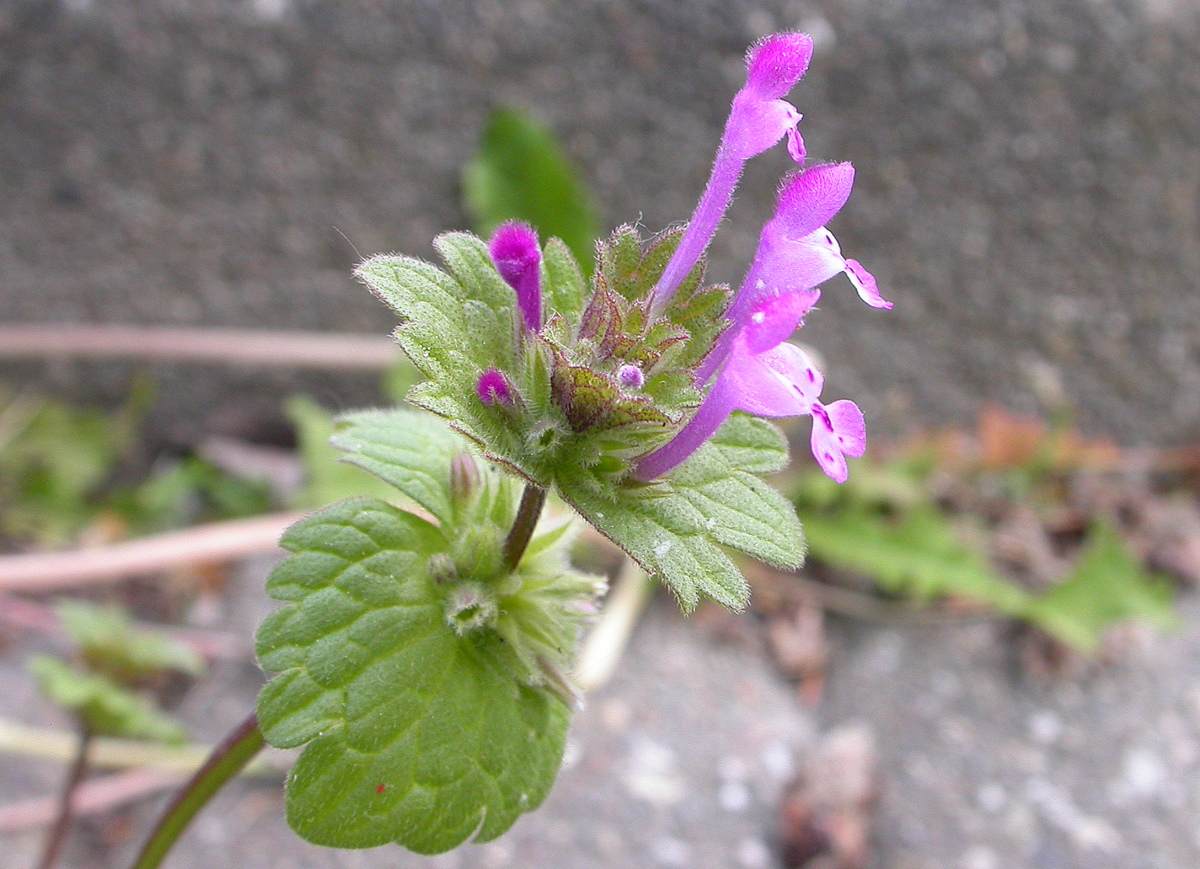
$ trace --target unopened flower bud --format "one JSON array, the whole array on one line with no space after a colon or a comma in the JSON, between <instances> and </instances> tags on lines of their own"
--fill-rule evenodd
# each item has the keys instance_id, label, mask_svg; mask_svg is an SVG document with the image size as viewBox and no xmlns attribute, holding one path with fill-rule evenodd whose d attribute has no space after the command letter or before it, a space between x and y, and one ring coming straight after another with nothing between
<instances>
[{"instance_id":1,"label":"unopened flower bud","mask_svg":"<svg viewBox=\"0 0 1200 869\"><path fill-rule=\"evenodd\" d=\"M481 486L482 480L478 466L471 454L467 452L461 452L454 456L451 463L450 474L450 491L453 502L460 507L468 503Z\"/></svg>"},{"instance_id":2,"label":"unopened flower bud","mask_svg":"<svg viewBox=\"0 0 1200 869\"><path fill-rule=\"evenodd\" d=\"M480 376L477 385L477 393L481 402L485 405L490 407L496 404L507 406L513 403L513 391L503 373L494 368L490 368Z\"/></svg>"},{"instance_id":3,"label":"unopened flower bud","mask_svg":"<svg viewBox=\"0 0 1200 869\"><path fill-rule=\"evenodd\" d=\"M540 276L541 253L536 231L527 224L516 222L506 222L497 229L490 242L489 249L493 262L501 276L515 291L524 326L529 332L537 332L542 324Z\"/></svg>"},{"instance_id":4,"label":"unopened flower bud","mask_svg":"<svg viewBox=\"0 0 1200 869\"><path fill-rule=\"evenodd\" d=\"M623 388L636 390L641 389L645 381L645 377L642 371L638 366L630 364L624 364L617 369L616 376L617 380Z\"/></svg>"}]
</instances>

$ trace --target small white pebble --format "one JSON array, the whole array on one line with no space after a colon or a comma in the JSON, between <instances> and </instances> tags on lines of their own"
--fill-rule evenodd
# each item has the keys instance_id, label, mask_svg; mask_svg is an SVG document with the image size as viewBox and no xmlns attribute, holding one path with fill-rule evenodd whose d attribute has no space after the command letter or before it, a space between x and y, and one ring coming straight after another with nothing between
<instances>
[{"instance_id":1,"label":"small white pebble","mask_svg":"<svg viewBox=\"0 0 1200 869\"><path fill-rule=\"evenodd\" d=\"M999 869L999 859L995 851L985 846L974 846L965 853L960 862L961 869Z\"/></svg>"},{"instance_id":2,"label":"small white pebble","mask_svg":"<svg viewBox=\"0 0 1200 869\"><path fill-rule=\"evenodd\" d=\"M278 21L285 17L289 9L290 4L289 0L255 0L252 4L253 11L260 19L268 21Z\"/></svg>"},{"instance_id":3,"label":"small white pebble","mask_svg":"<svg viewBox=\"0 0 1200 869\"><path fill-rule=\"evenodd\" d=\"M784 742L777 740L767 745L761 753L761 764L770 778L776 782L782 783L790 779L795 772L795 765L792 752Z\"/></svg>"},{"instance_id":4,"label":"small white pebble","mask_svg":"<svg viewBox=\"0 0 1200 869\"><path fill-rule=\"evenodd\" d=\"M690 849L686 843L678 839L672 838L665 838L655 841L652 845L652 852L655 860L661 865L672 867L684 867L690 863Z\"/></svg>"},{"instance_id":5,"label":"small white pebble","mask_svg":"<svg viewBox=\"0 0 1200 869\"><path fill-rule=\"evenodd\" d=\"M977 798L980 807L990 814L997 814L1003 809L1007 802L1007 794L1002 786L994 782L988 782L978 787Z\"/></svg>"},{"instance_id":6,"label":"small white pebble","mask_svg":"<svg viewBox=\"0 0 1200 869\"><path fill-rule=\"evenodd\" d=\"M744 781L748 776L748 771L746 763L739 757L731 755L727 755L719 758L717 769L718 775L722 781Z\"/></svg>"},{"instance_id":7,"label":"small white pebble","mask_svg":"<svg viewBox=\"0 0 1200 869\"><path fill-rule=\"evenodd\" d=\"M741 840L737 847L737 864L742 869L766 869L773 864L771 853L767 845L758 839L747 838Z\"/></svg>"},{"instance_id":8,"label":"small white pebble","mask_svg":"<svg viewBox=\"0 0 1200 869\"><path fill-rule=\"evenodd\" d=\"M751 801L751 795L749 790L743 782L735 781L730 781L721 785L718 792L719 801L722 808L731 813L740 813L748 807Z\"/></svg>"},{"instance_id":9,"label":"small white pebble","mask_svg":"<svg viewBox=\"0 0 1200 869\"><path fill-rule=\"evenodd\" d=\"M1038 744L1046 746L1053 744L1061 738L1064 728L1063 720L1054 712L1049 710L1041 710L1030 715L1027 724L1031 738Z\"/></svg>"},{"instance_id":10,"label":"small white pebble","mask_svg":"<svg viewBox=\"0 0 1200 869\"><path fill-rule=\"evenodd\" d=\"M1123 771L1123 779L1130 792L1137 796L1148 797L1157 794L1167 777L1167 771L1156 753L1147 748L1130 750L1124 758Z\"/></svg>"}]
</instances>

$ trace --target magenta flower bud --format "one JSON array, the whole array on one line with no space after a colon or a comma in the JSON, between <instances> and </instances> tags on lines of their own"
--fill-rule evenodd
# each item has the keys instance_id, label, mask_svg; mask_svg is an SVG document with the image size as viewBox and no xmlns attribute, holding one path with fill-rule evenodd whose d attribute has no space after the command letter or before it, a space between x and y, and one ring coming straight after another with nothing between
<instances>
[{"instance_id":1,"label":"magenta flower bud","mask_svg":"<svg viewBox=\"0 0 1200 869\"><path fill-rule=\"evenodd\" d=\"M618 368L616 375L617 380L620 385L629 389L641 389L645 381L645 377L642 371L637 365L625 364Z\"/></svg>"},{"instance_id":2,"label":"magenta flower bud","mask_svg":"<svg viewBox=\"0 0 1200 869\"><path fill-rule=\"evenodd\" d=\"M489 244L489 251L494 264L503 279L514 289L526 328L533 332L539 331L542 324L540 277L541 252L536 231L526 223L506 222L496 229Z\"/></svg>"},{"instance_id":3,"label":"magenta flower bud","mask_svg":"<svg viewBox=\"0 0 1200 869\"><path fill-rule=\"evenodd\" d=\"M496 404L507 406L513 404L513 392L505 376L495 368L490 368L480 376L477 385L477 393L481 402L486 406L492 406Z\"/></svg>"}]
</instances>

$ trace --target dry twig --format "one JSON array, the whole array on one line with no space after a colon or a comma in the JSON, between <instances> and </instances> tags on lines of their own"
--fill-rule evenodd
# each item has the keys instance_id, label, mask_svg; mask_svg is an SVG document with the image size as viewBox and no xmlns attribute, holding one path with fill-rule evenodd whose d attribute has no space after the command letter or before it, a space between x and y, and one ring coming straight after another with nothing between
<instances>
[{"instance_id":1,"label":"dry twig","mask_svg":"<svg viewBox=\"0 0 1200 869\"><path fill-rule=\"evenodd\" d=\"M186 777L186 773L157 769L137 769L91 779L75 789L71 803L71 814L75 817L98 814L121 804L135 800L176 785ZM16 802L0 807L0 834L12 833L42 826L53 821L59 802L55 797L43 797Z\"/></svg>"},{"instance_id":2,"label":"dry twig","mask_svg":"<svg viewBox=\"0 0 1200 869\"><path fill-rule=\"evenodd\" d=\"M0 592L42 592L88 584L119 580L125 577L152 573L179 567L225 562L275 549L283 531L303 514L288 513L215 523L114 544L70 551L0 556Z\"/></svg>"},{"instance_id":3,"label":"dry twig","mask_svg":"<svg viewBox=\"0 0 1200 869\"><path fill-rule=\"evenodd\" d=\"M340 370L383 370L398 359L396 344L386 336L343 334L319 332L287 332L210 328L157 327L129 325L47 324L0 324L0 358L60 358L105 357L293 368L304 367Z\"/></svg>"},{"instance_id":4,"label":"dry twig","mask_svg":"<svg viewBox=\"0 0 1200 869\"><path fill-rule=\"evenodd\" d=\"M137 630L163 635L192 649L203 658L214 660L225 660L246 657L250 651L249 643L232 634L170 625L134 621L133 625ZM54 607L0 593L0 625L31 631L55 639L65 639L65 631Z\"/></svg>"}]
</instances>

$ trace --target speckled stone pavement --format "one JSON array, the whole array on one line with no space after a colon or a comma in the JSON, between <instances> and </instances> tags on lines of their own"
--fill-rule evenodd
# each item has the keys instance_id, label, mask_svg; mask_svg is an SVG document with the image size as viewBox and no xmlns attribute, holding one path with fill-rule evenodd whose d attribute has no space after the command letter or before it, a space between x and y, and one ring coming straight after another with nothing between
<instances>
[{"instance_id":1,"label":"speckled stone pavement","mask_svg":"<svg viewBox=\"0 0 1200 869\"><path fill-rule=\"evenodd\" d=\"M206 809L170 859L172 869L388 867L454 869L629 867L771 869L776 863L778 801L783 787L809 758L820 735L850 722L865 723L873 731L882 770L882 799L872 831L877 869L1195 869L1200 854L1200 599L1184 598L1180 630L1166 635L1128 631L1107 661L1048 682L1032 679L1016 666L1013 642L1000 625L984 621L934 627L868 625L834 620L829 628L835 646L824 703L816 711L804 708L754 643L719 641L660 598L645 615L612 683L595 693L576 722L564 770L546 804L497 842L433 858L416 858L395 847L343 853L308 846L286 830L279 783L236 784ZM190 691L181 710L198 739L216 739L244 714L262 677L248 660L223 664ZM106 823L85 822L69 853L76 869L124 869L129 850L157 810L145 804ZM269 561L248 565L223 604L225 626L246 638L271 605L260 589ZM0 654L7 713L32 723L64 724L35 697L18 664L27 647L10 646ZM52 791L62 771L52 765L1 756L0 797L5 801ZM41 834L0 837L6 868L31 866Z\"/></svg>"},{"instance_id":2,"label":"speckled stone pavement","mask_svg":"<svg viewBox=\"0 0 1200 869\"><path fill-rule=\"evenodd\" d=\"M846 250L874 271L894 312L865 310L843 279L832 283L803 334L826 357L827 390L859 400L874 431L970 419L989 399L1026 411L1072 406L1087 429L1133 443L1195 440L1200 429L1200 4L1195 0L729 0L582 0L566 4L538 0L7 0L0 8L0 315L7 319L307 328L387 333L392 317L349 277L358 257L392 249L429 258L435 233L468 225L459 202L459 177L491 105L511 101L541 114L558 133L596 195L607 226L638 219L651 232L688 217L702 188L749 41L775 29L811 31L818 43L811 70L793 93L812 160L851 160L858 171L854 196L831 226ZM285 392L300 385L339 407L370 401L370 378L296 379L272 373L161 365L156 430L186 440L203 430L262 434ZM787 159L781 148L754 161L713 251L715 277L736 281L747 264ZM88 364L23 369L62 390L112 398L124 396L132 367Z\"/></svg>"}]
</instances>

